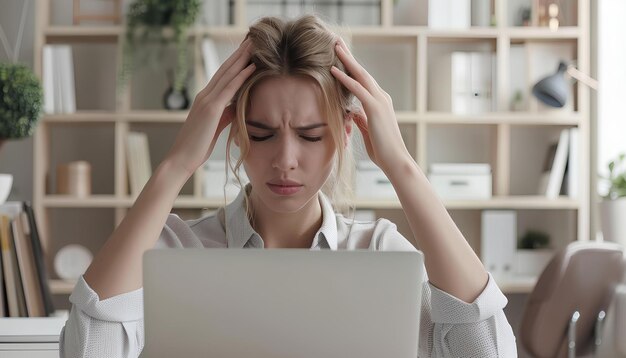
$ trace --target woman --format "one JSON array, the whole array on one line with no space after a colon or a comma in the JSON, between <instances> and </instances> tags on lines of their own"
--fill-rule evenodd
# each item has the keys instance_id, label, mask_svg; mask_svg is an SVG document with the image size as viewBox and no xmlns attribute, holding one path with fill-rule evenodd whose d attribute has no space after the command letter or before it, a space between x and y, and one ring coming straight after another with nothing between
<instances>
[{"instance_id":1,"label":"woman","mask_svg":"<svg viewBox=\"0 0 626 358\"><path fill-rule=\"evenodd\" d=\"M339 204L347 186L345 172L350 154L348 145L353 122L361 132L370 158L385 172L397 193L417 244L423 252L429 280L424 285L420 333L419 357L516 357L515 338L502 310L507 301L462 235L403 144L390 97L354 58L345 43L314 16L304 16L293 21L265 18L254 24L238 49L228 58L208 84L196 97L187 119L168 154L155 171L127 215L102 248L70 297L73 305L61 338L61 352L64 357L136 357L143 347L142 254L153 247L230 247L398 250L416 250L387 219L365 222L351 220L336 212L331 203ZM227 149L233 141L242 152L234 168L235 173L243 164L250 181L234 201L211 216L191 221L184 221L169 212L182 186L209 157L219 135L228 124L232 124ZM362 104L362 109L352 105L355 95Z\"/></svg>"}]
</instances>

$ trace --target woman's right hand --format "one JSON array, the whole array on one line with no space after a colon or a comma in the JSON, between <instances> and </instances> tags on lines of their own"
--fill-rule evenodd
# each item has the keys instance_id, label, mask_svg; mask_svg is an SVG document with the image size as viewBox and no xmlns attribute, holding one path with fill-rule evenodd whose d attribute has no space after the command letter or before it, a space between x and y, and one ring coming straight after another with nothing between
<instances>
[{"instance_id":1,"label":"woman's right hand","mask_svg":"<svg viewBox=\"0 0 626 358\"><path fill-rule=\"evenodd\" d=\"M165 158L183 170L190 176L208 159L220 134L234 119L235 109L229 102L244 82L255 70L255 64L248 65L251 57L251 40L247 39L242 42L237 50L223 63L204 89L199 92L194 100L186 120L178 134L173 145Z\"/></svg>"}]
</instances>

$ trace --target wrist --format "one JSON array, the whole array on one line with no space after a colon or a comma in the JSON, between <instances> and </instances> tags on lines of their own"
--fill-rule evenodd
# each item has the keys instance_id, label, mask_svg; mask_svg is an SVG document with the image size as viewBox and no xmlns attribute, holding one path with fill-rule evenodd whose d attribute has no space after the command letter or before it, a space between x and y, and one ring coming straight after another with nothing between
<instances>
[{"instance_id":1,"label":"wrist","mask_svg":"<svg viewBox=\"0 0 626 358\"><path fill-rule=\"evenodd\" d=\"M175 161L170 159L164 159L155 170L151 178L154 177L154 181L160 186L172 187L180 190L193 174L193 172L191 172Z\"/></svg>"}]
</instances>

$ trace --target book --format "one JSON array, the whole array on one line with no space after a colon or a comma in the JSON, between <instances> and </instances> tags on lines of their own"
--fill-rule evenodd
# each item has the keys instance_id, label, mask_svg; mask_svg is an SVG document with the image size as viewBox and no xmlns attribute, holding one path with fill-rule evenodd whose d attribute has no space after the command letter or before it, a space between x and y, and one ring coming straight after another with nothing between
<instances>
[{"instance_id":1,"label":"book","mask_svg":"<svg viewBox=\"0 0 626 358\"><path fill-rule=\"evenodd\" d=\"M55 92L53 76L54 70L53 57L53 45L43 45L43 54L42 65L43 69L42 74L42 83L44 99L44 113L49 114L55 113L55 101L54 94Z\"/></svg>"},{"instance_id":2,"label":"book","mask_svg":"<svg viewBox=\"0 0 626 358\"><path fill-rule=\"evenodd\" d=\"M484 210L481 214L481 259L486 269L495 277L509 276L513 274L516 246L517 248L517 213L513 210Z\"/></svg>"},{"instance_id":3,"label":"book","mask_svg":"<svg viewBox=\"0 0 626 358\"><path fill-rule=\"evenodd\" d=\"M221 65L217 53L215 42L211 38L207 37L203 39L201 47L202 47L202 53L206 78L206 82L210 81Z\"/></svg>"},{"instance_id":4,"label":"book","mask_svg":"<svg viewBox=\"0 0 626 358\"><path fill-rule=\"evenodd\" d=\"M561 132L552 164L550 170L547 186L545 193L546 197L551 198L557 198L559 195L563 181L568 154L569 138L570 134L568 129L563 129Z\"/></svg>"},{"instance_id":5,"label":"book","mask_svg":"<svg viewBox=\"0 0 626 358\"><path fill-rule=\"evenodd\" d=\"M42 82L44 97L44 111L47 114L62 113L74 113L76 109L75 80L72 47L69 45L44 45L42 53Z\"/></svg>"},{"instance_id":6,"label":"book","mask_svg":"<svg viewBox=\"0 0 626 358\"><path fill-rule=\"evenodd\" d=\"M18 273L15 272L15 267L12 253L11 252L11 242L9 226L10 228L10 221L9 216L0 213L0 241L5 285L7 297L8 309L8 316L13 317L20 317L20 312L18 300L19 300L17 286Z\"/></svg>"},{"instance_id":7,"label":"book","mask_svg":"<svg viewBox=\"0 0 626 358\"><path fill-rule=\"evenodd\" d=\"M568 190L567 193L570 198L574 199L578 198L578 190L579 180L578 176L579 164L579 130L577 127L569 128L569 150L568 165L567 186Z\"/></svg>"},{"instance_id":8,"label":"book","mask_svg":"<svg viewBox=\"0 0 626 358\"><path fill-rule=\"evenodd\" d=\"M57 45L57 59L60 65L60 80L62 109L62 113L72 113L76 112L75 86L74 75L74 71L72 49L70 45Z\"/></svg>"},{"instance_id":9,"label":"book","mask_svg":"<svg viewBox=\"0 0 626 358\"><path fill-rule=\"evenodd\" d=\"M150 159L148 138L146 133L138 132L129 132L126 139L127 145L126 155L131 194L135 196L139 194L149 179L152 173L151 163Z\"/></svg>"},{"instance_id":10,"label":"book","mask_svg":"<svg viewBox=\"0 0 626 358\"><path fill-rule=\"evenodd\" d=\"M6 317L8 314L8 309L6 296L4 287L5 287L4 279L2 254L1 253L1 248L0 250L0 317ZM0 248L1 246L1 240L0 242Z\"/></svg>"},{"instance_id":11,"label":"book","mask_svg":"<svg viewBox=\"0 0 626 358\"><path fill-rule=\"evenodd\" d=\"M27 223L24 221L25 217L23 212L21 212L13 218L12 224L14 243L17 256L17 260L20 272L28 317L41 317L45 315L45 311L41 292L37 274L35 260L30 239L27 235L29 232Z\"/></svg>"},{"instance_id":12,"label":"book","mask_svg":"<svg viewBox=\"0 0 626 358\"><path fill-rule=\"evenodd\" d=\"M45 316L50 316L54 311L54 306L49 288L47 270L44 261L44 252L41 243L38 229L33 209L30 203L26 201L22 203L23 212L27 219L32 247L38 276L38 280L43 300L45 312Z\"/></svg>"}]
</instances>

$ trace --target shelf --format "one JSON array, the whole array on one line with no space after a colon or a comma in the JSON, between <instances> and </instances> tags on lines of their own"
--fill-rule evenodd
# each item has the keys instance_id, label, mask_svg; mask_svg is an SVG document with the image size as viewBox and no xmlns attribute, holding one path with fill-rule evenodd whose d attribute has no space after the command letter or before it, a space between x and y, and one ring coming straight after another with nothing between
<instances>
[{"instance_id":1,"label":"shelf","mask_svg":"<svg viewBox=\"0 0 626 358\"><path fill-rule=\"evenodd\" d=\"M77 281L64 280L56 279L52 279L48 280L49 287L52 294L70 294L73 290L77 282Z\"/></svg>"},{"instance_id":2,"label":"shelf","mask_svg":"<svg viewBox=\"0 0 626 358\"><path fill-rule=\"evenodd\" d=\"M536 277L529 277L521 276L517 277L513 276L514 277L496 279L497 284L503 293L508 294L522 294L531 292L535 286L538 278Z\"/></svg>"},{"instance_id":3,"label":"shelf","mask_svg":"<svg viewBox=\"0 0 626 358\"><path fill-rule=\"evenodd\" d=\"M50 208L113 208L123 206L130 206L130 199L121 199L111 195L92 195L88 197L79 198L77 197L66 195L45 195L43 201L43 206Z\"/></svg>"},{"instance_id":4,"label":"shelf","mask_svg":"<svg viewBox=\"0 0 626 358\"><path fill-rule=\"evenodd\" d=\"M119 114L111 111L106 111L81 111L73 113L63 114L44 114L42 118L43 121L53 123L69 123L92 122L96 123L105 122L114 122L118 120Z\"/></svg>"},{"instance_id":5,"label":"shelf","mask_svg":"<svg viewBox=\"0 0 626 358\"><path fill-rule=\"evenodd\" d=\"M49 26L44 29L44 42L55 42L116 42L123 33L122 26Z\"/></svg>"},{"instance_id":6,"label":"shelf","mask_svg":"<svg viewBox=\"0 0 626 358\"><path fill-rule=\"evenodd\" d=\"M573 40L578 39L581 34L580 28L575 26L568 26L564 27L561 27L555 31L553 31L545 27L513 27L507 28L504 32L504 34L511 38L516 40L531 39L559 40L566 39L571 39Z\"/></svg>"},{"instance_id":7,"label":"shelf","mask_svg":"<svg viewBox=\"0 0 626 358\"><path fill-rule=\"evenodd\" d=\"M512 196L508 197L494 197L490 199L482 200L452 201L444 201L445 207L450 210L461 209L576 209L580 206L577 201L564 197L556 199L550 199L540 196ZM401 209L400 201L395 200L357 200L355 203L357 208L378 209Z\"/></svg>"},{"instance_id":8,"label":"shelf","mask_svg":"<svg viewBox=\"0 0 626 358\"><path fill-rule=\"evenodd\" d=\"M443 201L447 209L578 209L579 205L578 201L564 197L556 199L550 199L540 196L511 196L509 197L496 197L486 200L448 201ZM95 195L85 198L79 198L61 195L47 195L44 199L44 206L50 208L110 208L123 207L130 208L136 200L132 197L118 198L112 195ZM199 198L187 195L181 195L175 200L173 208L216 208L224 206L224 198L211 199ZM357 199L354 203L358 209L400 209L402 204L397 200ZM227 203L235 198L227 198Z\"/></svg>"},{"instance_id":9,"label":"shelf","mask_svg":"<svg viewBox=\"0 0 626 358\"><path fill-rule=\"evenodd\" d=\"M532 39L558 40L563 39L577 39L580 35L580 27L560 27L557 31L552 31L548 28L542 27L509 27L501 29L493 27L474 27L466 29L434 29L422 26L389 26L385 27L371 26L357 26L342 28L332 27L337 31L362 39L386 37L390 36L399 37L415 37L423 35L433 39L495 39L499 36L505 36L515 40ZM115 40L124 34L124 28L120 26L55 26L44 28L44 35L49 38L59 39L80 40L84 38L94 39L99 37L104 39ZM200 36L207 35L219 38L236 38L243 37L249 31L247 27L222 26L216 27L196 26L189 30L189 36Z\"/></svg>"},{"instance_id":10,"label":"shelf","mask_svg":"<svg viewBox=\"0 0 626 358\"><path fill-rule=\"evenodd\" d=\"M574 126L580 124L582 116L578 113L566 113L514 112L489 113L472 115L461 115L439 112L429 112L422 114L410 111L396 111L396 117L399 123L416 123L423 122L437 124L504 124L527 125L570 125ZM80 111L68 114L47 114L43 116L43 121L51 123L76 123L91 122L95 123L106 122L135 122L158 123L184 123L189 111L144 110L125 112L99 111Z\"/></svg>"},{"instance_id":11,"label":"shelf","mask_svg":"<svg viewBox=\"0 0 626 358\"><path fill-rule=\"evenodd\" d=\"M443 124L505 124L528 125L578 125L582 118L580 114L576 113L571 113L567 114L563 113L554 114L552 113L530 112L512 112L490 113L471 115L457 115L449 113L433 112L428 112L421 117L426 123Z\"/></svg>"}]
</instances>

